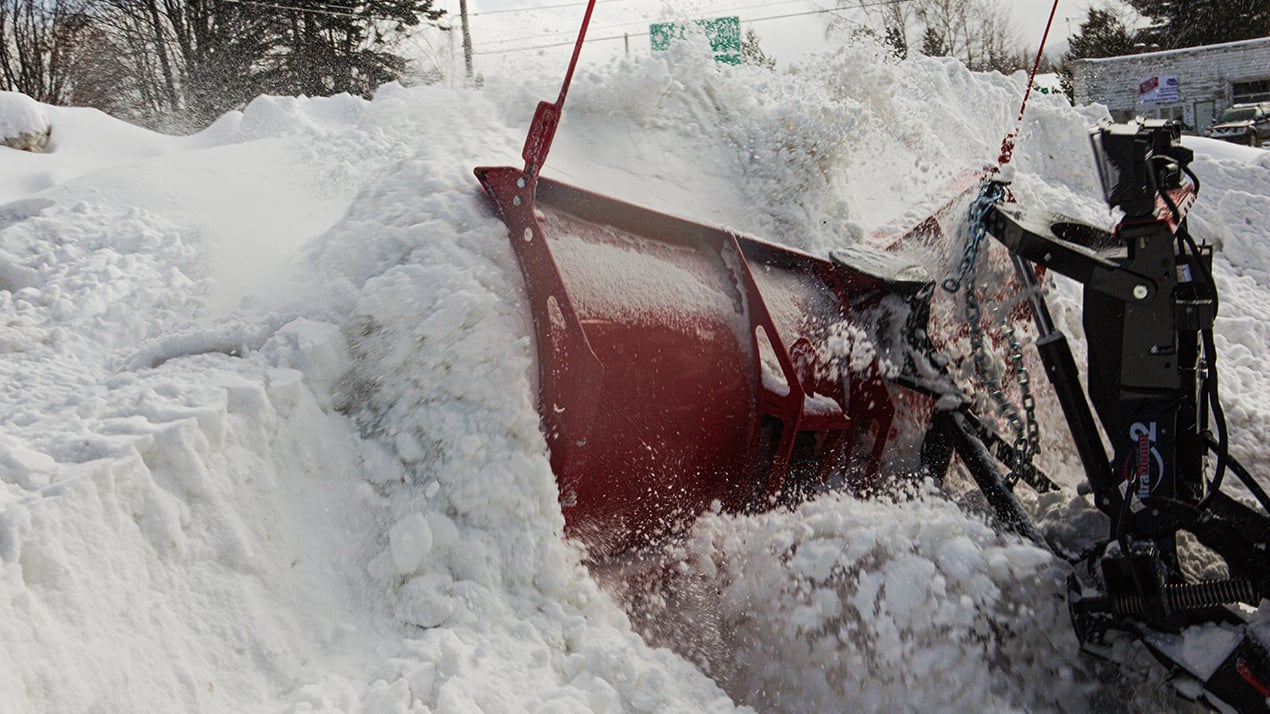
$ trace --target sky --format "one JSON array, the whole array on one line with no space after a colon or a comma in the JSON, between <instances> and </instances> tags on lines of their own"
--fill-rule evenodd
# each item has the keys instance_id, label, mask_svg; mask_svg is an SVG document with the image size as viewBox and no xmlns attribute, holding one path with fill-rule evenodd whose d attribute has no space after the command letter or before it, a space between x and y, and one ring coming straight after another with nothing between
<instances>
[{"instance_id":1,"label":"sky","mask_svg":"<svg viewBox=\"0 0 1270 714\"><path fill-rule=\"evenodd\" d=\"M753 28L760 36L764 50L779 61L796 61L823 47L825 29L832 17L853 17L841 12L829 12L832 0L780 0L765 2L750 0L599 0L592 20L588 48L602 49L605 55L614 56L625 51L624 33L630 33L630 52L647 51L647 24L677 17L703 18L735 14L741 16L743 29ZM496 55L509 54L511 50L558 44L566 48L571 43L585 5L577 0L471 0L468 4L474 49L478 58L477 64L503 61ZM1041 42L1052 0L1007 0L1001 4L1009 10L1019 41L1033 49ZM1079 27L1091 0L1059 0L1047 48L1049 55L1056 56L1065 49L1067 37ZM459 17L459 0L438 0L437 6L446 9L453 18Z\"/></svg>"}]
</instances>

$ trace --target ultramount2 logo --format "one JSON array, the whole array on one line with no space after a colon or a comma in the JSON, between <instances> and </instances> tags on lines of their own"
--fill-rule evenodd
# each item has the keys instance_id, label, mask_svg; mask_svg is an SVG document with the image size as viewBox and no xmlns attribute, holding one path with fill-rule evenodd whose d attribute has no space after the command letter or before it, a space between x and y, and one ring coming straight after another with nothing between
<instances>
[{"instance_id":1,"label":"ultramount2 logo","mask_svg":"<svg viewBox=\"0 0 1270 714\"><path fill-rule=\"evenodd\" d=\"M1157 423L1153 421L1148 426L1140 422L1134 423L1129 430L1129 437L1137 446L1136 450L1130 453L1124 464L1124 473L1125 489L1129 488L1129 482L1137 478L1137 496L1139 500L1148 497L1158 486L1164 471L1163 459L1155 445L1157 441Z\"/></svg>"}]
</instances>

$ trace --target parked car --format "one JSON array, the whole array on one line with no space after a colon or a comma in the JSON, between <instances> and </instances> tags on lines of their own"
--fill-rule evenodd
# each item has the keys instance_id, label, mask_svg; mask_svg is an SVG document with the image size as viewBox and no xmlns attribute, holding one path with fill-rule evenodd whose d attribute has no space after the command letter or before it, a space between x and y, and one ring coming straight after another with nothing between
<instances>
[{"instance_id":1,"label":"parked car","mask_svg":"<svg viewBox=\"0 0 1270 714\"><path fill-rule=\"evenodd\" d=\"M1216 121L1208 130L1208 135L1213 138L1253 146L1270 145L1270 101L1253 104L1237 104L1223 111Z\"/></svg>"}]
</instances>

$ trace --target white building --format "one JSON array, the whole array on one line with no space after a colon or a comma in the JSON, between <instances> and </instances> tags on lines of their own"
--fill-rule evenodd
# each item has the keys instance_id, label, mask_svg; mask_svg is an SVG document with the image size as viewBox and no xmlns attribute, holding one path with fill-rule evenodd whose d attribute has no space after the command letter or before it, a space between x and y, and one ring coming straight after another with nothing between
<instances>
[{"instance_id":1,"label":"white building","mask_svg":"<svg viewBox=\"0 0 1270 714\"><path fill-rule=\"evenodd\" d=\"M1118 57L1076 60L1073 64L1073 91L1076 104L1100 103L1106 105L1114 119L1122 121L1135 117L1181 119L1191 133L1203 133L1222 110L1235 103L1270 101L1270 37L1251 40Z\"/></svg>"}]
</instances>

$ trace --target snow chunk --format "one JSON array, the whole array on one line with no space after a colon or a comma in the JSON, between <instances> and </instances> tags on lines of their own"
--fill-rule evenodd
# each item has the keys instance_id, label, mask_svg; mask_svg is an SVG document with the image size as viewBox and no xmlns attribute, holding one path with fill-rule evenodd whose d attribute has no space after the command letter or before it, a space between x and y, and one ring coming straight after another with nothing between
<instances>
[{"instance_id":1,"label":"snow chunk","mask_svg":"<svg viewBox=\"0 0 1270 714\"><path fill-rule=\"evenodd\" d=\"M416 512L399 521L390 529L389 536L391 558L398 574L407 575L417 570L432 548L433 536L427 521L422 514Z\"/></svg>"},{"instance_id":2,"label":"snow chunk","mask_svg":"<svg viewBox=\"0 0 1270 714\"><path fill-rule=\"evenodd\" d=\"M31 152L41 152L45 150L51 131L51 124L41 105L29 97L18 92L0 91L0 145Z\"/></svg>"}]
</instances>

